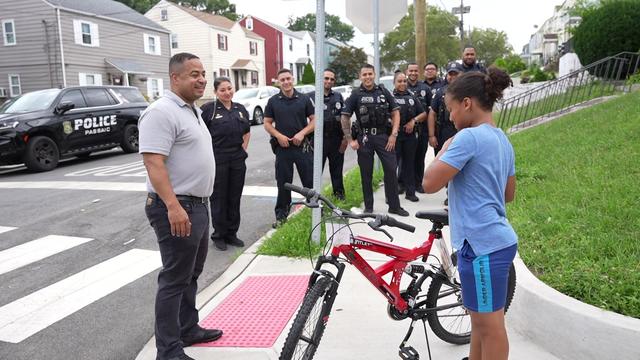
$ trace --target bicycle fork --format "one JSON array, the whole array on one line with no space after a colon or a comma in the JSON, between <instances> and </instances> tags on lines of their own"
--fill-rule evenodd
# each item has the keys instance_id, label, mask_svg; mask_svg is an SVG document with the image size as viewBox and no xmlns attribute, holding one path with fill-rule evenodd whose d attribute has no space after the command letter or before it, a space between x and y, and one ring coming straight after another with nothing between
<instances>
[{"instance_id":1,"label":"bicycle fork","mask_svg":"<svg viewBox=\"0 0 640 360\"><path fill-rule=\"evenodd\" d=\"M343 275L346 264L338 262L336 257L330 256L320 256L317 261L313 272L309 280L307 291L314 285L319 277L323 276L331 280L329 288L327 289L327 293L322 309L322 314L327 314L322 318L323 326L327 325L329 319L329 315L336 297L338 287ZM322 266L327 263L333 265L337 271L335 275L329 270L322 269Z\"/></svg>"}]
</instances>

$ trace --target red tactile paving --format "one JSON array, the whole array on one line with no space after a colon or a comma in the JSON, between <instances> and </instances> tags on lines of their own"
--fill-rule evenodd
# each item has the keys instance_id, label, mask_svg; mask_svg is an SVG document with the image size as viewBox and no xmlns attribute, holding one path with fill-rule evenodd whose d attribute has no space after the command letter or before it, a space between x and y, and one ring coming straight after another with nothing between
<instances>
[{"instance_id":1,"label":"red tactile paving","mask_svg":"<svg viewBox=\"0 0 640 360\"><path fill-rule=\"evenodd\" d=\"M223 330L223 336L215 342L201 344L197 346L214 347L243 347L266 348L273 346L276 340L301 303L308 284L309 276L303 275L301 276L250 276L241 284L200 323L203 328L214 328Z\"/></svg>"}]
</instances>

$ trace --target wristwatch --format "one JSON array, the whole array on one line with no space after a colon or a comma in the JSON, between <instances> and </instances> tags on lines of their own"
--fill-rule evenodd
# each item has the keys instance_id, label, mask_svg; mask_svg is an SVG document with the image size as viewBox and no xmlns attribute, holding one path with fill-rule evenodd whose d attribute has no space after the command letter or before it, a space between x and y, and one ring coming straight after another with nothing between
<instances>
[{"instance_id":1,"label":"wristwatch","mask_svg":"<svg viewBox=\"0 0 640 360\"><path fill-rule=\"evenodd\" d=\"M399 131L394 131L396 132L392 132L391 135L392 136L397 137L399 133L397 132Z\"/></svg>"}]
</instances>

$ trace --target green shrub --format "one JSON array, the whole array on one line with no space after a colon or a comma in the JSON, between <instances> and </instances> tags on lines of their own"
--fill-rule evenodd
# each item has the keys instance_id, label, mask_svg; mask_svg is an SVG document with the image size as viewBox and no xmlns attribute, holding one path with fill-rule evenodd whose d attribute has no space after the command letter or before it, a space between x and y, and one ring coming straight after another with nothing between
<instances>
[{"instance_id":1,"label":"green shrub","mask_svg":"<svg viewBox=\"0 0 640 360\"><path fill-rule=\"evenodd\" d=\"M505 71L510 74L511 74L527 69L526 65L518 55L514 54L511 54L505 57L497 59L494 63L495 66Z\"/></svg>"},{"instance_id":2,"label":"green shrub","mask_svg":"<svg viewBox=\"0 0 640 360\"><path fill-rule=\"evenodd\" d=\"M601 6L585 11L580 25L573 31L574 35L573 39L576 53L583 64L590 64L603 58L625 51L635 52L640 48L640 26L637 25L640 18L640 0L612 0L604 2Z\"/></svg>"},{"instance_id":3,"label":"green shrub","mask_svg":"<svg viewBox=\"0 0 640 360\"><path fill-rule=\"evenodd\" d=\"M636 84L640 84L640 71L630 76L627 80L627 84L629 85Z\"/></svg>"},{"instance_id":4,"label":"green shrub","mask_svg":"<svg viewBox=\"0 0 640 360\"><path fill-rule=\"evenodd\" d=\"M547 72L541 69L541 68L534 64L528 69L522 73L521 78L521 83L535 82L539 82L551 80L555 80L556 76L554 72Z\"/></svg>"},{"instance_id":5,"label":"green shrub","mask_svg":"<svg viewBox=\"0 0 640 360\"><path fill-rule=\"evenodd\" d=\"M303 84L315 84L315 76L313 68L310 61L305 65L301 82Z\"/></svg>"}]
</instances>

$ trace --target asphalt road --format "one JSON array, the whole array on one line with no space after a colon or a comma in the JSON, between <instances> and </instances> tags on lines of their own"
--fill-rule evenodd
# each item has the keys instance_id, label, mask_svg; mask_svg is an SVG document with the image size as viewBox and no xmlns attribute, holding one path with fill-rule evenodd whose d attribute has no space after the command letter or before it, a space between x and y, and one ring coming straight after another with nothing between
<instances>
[{"instance_id":1,"label":"asphalt road","mask_svg":"<svg viewBox=\"0 0 640 360\"><path fill-rule=\"evenodd\" d=\"M57 169L46 173L30 173L23 167L0 167L0 360L73 359L133 359L153 333L153 308L159 259L155 236L144 214L144 171L139 154L123 154L119 148L93 155L88 159L70 159L62 162ZM274 157L268 144L268 136L261 126L253 126L249 152L246 185L254 189L242 199L242 221L239 237L249 244L255 242L271 227L275 197L269 195L274 189ZM201 288L211 284L233 261L239 250L218 251L210 244L207 261L199 282ZM355 152L348 150L345 162L345 170L356 165ZM67 248L54 250L48 248L50 244L74 243ZM132 264L114 263L127 257ZM21 314L24 309L33 309L33 315ZM40 258L28 259L38 253L45 253ZM327 169L323 184L329 181Z\"/></svg>"}]
</instances>

